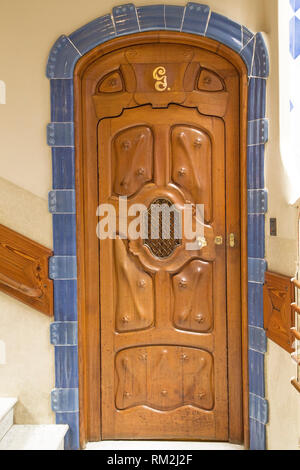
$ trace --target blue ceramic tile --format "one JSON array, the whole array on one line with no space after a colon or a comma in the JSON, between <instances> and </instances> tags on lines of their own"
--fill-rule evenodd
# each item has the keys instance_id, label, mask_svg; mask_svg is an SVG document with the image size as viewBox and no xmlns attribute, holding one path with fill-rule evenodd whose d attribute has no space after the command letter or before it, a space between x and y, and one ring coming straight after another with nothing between
<instances>
[{"instance_id":1,"label":"blue ceramic tile","mask_svg":"<svg viewBox=\"0 0 300 470\"><path fill-rule=\"evenodd\" d=\"M57 256L76 256L76 214L53 214L53 242L54 254Z\"/></svg>"},{"instance_id":2,"label":"blue ceramic tile","mask_svg":"<svg viewBox=\"0 0 300 470\"><path fill-rule=\"evenodd\" d=\"M182 25L182 31L184 32L195 33L204 36L206 31L208 19L209 17L210 9L207 5L203 5L196 3L188 3L185 9L184 17Z\"/></svg>"},{"instance_id":3,"label":"blue ceramic tile","mask_svg":"<svg viewBox=\"0 0 300 470\"><path fill-rule=\"evenodd\" d=\"M264 214L267 212L268 206L268 194L266 190L254 190L250 189L252 190L248 190L248 214Z\"/></svg>"},{"instance_id":4,"label":"blue ceramic tile","mask_svg":"<svg viewBox=\"0 0 300 470\"><path fill-rule=\"evenodd\" d=\"M299 56L300 52L300 21L295 15L290 21L289 27L290 35L290 52L293 58L294 59L295 59Z\"/></svg>"},{"instance_id":5,"label":"blue ceramic tile","mask_svg":"<svg viewBox=\"0 0 300 470\"><path fill-rule=\"evenodd\" d=\"M263 328L264 323L263 314L263 284L251 283L251 281L248 285L248 322L250 326L254 326L256 327Z\"/></svg>"},{"instance_id":6,"label":"blue ceramic tile","mask_svg":"<svg viewBox=\"0 0 300 470\"><path fill-rule=\"evenodd\" d=\"M290 0L290 4L294 11L295 11L299 10L300 6L300 0Z\"/></svg>"},{"instance_id":7,"label":"blue ceramic tile","mask_svg":"<svg viewBox=\"0 0 300 470\"><path fill-rule=\"evenodd\" d=\"M77 278L77 261L76 256L52 256L49 261L49 277L54 280L57 279L65 280L68 279L72 280Z\"/></svg>"},{"instance_id":8,"label":"blue ceramic tile","mask_svg":"<svg viewBox=\"0 0 300 470\"><path fill-rule=\"evenodd\" d=\"M248 70L248 75L250 76L252 73L253 58L255 43L255 38L254 38L241 50L240 54L246 65Z\"/></svg>"},{"instance_id":9,"label":"blue ceramic tile","mask_svg":"<svg viewBox=\"0 0 300 470\"><path fill-rule=\"evenodd\" d=\"M80 450L79 435L79 412L69 412L67 413L56 413L56 424L66 424L70 427L65 437L64 444L64 450Z\"/></svg>"},{"instance_id":10,"label":"blue ceramic tile","mask_svg":"<svg viewBox=\"0 0 300 470\"><path fill-rule=\"evenodd\" d=\"M250 450L265 450L266 448L266 430L265 425L264 425L257 421L252 419L250 419Z\"/></svg>"},{"instance_id":11,"label":"blue ceramic tile","mask_svg":"<svg viewBox=\"0 0 300 470\"><path fill-rule=\"evenodd\" d=\"M248 281L251 282L264 283L264 279L265 273L267 266L266 261L263 259L248 258Z\"/></svg>"},{"instance_id":12,"label":"blue ceramic tile","mask_svg":"<svg viewBox=\"0 0 300 470\"><path fill-rule=\"evenodd\" d=\"M265 396L264 369L264 354L249 349L248 353L249 373L249 391L254 394L262 398L266 397Z\"/></svg>"},{"instance_id":13,"label":"blue ceramic tile","mask_svg":"<svg viewBox=\"0 0 300 470\"><path fill-rule=\"evenodd\" d=\"M181 29L183 18L184 11L184 7L181 6L165 5L165 19L166 29L169 30L174 30L178 31Z\"/></svg>"},{"instance_id":14,"label":"blue ceramic tile","mask_svg":"<svg viewBox=\"0 0 300 470\"><path fill-rule=\"evenodd\" d=\"M250 41L254 36L254 35L249 29L244 26L242 26L242 43L244 48Z\"/></svg>"},{"instance_id":15,"label":"blue ceramic tile","mask_svg":"<svg viewBox=\"0 0 300 470\"><path fill-rule=\"evenodd\" d=\"M117 35L121 35L128 34L140 31L138 22L136 9L134 5L130 3L113 8L113 16Z\"/></svg>"},{"instance_id":16,"label":"blue ceramic tile","mask_svg":"<svg viewBox=\"0 0 300 470\"><path fill-rule=\"evenodd\" d=\"M249 214L248 217L248 256L251 258L264 258L265 254L265 216L262 214Z\"/></svg>"},{"instance_id":17,"label":"blue ceramic tile","mask_svg":"<svg viewBox=\"0 0 300 470\"><path fill-rule=\"evenodd\" d=\"M249 82L248 93L248 120L250 121L264 118L266 109L266 80L257 78L250 78Z\"/></svg>"},{"instance_id":18,"label":"blue ceramic tile","mask_svg":"<svg viewBox=\"0 0 300 470\"><path fill-rule=\"evenodd\" d=\"M206 36L216 40L228 46L234 50L240 52L243 46L242 41L242 32L241 25L223 16L216 13L212 13L209 22L207 29Z\"/></svg>"},{"instance_id":19,"label":"blue ceramic tile","mask_svg":"<svg viewBox=\"0 0 300 470\"><path fill-rule=\"evenodd\" d=\"M267 340L265 330L261 328L250 326L249 327L248 332L249 344L249 348L253 350L258 352L263 353L267 352Z\"/></svg>"},{"instance_id":20,"label":"blue ceramic tile","mask_svg":"<svg viewBox=\"0 0 300 470\"><path fill-rule=\"evenodd\" d=\"M77 280L54 280L54 315L56 321L77 321Z\"/></svg>"},{"instance_id":21,"label":"blue ceramic tile","mask_svg":"<svg viewBox=\"0 0 300 470\"><path fill-rule=\"evenodd\" d=\"M249 417L258 421L262 424L267 424L268 422L268 401L255 395L251 393L249 395Z\"/></svg>"},{"instance_id":22,"label":"blue ceramic tile","mask_svg":"<svg viewBox=\"0 0 300 470\"><path fill-rule=\"evenodd\" d=\"M78 387L78 346L55 346L55 384L56 388L74 388Z\"/></svg>"},{"instance_id":23,"label":"blue ceramic tile","mask_svg":"<svg viewBox=\"0 0 300 470\"><path fill-rule=\"evenodd\" d=\"M52 167L53 189L70 189L75 188L75 163L74 148L68 147L52 147Z\"/></svg>"},{"instance_id":24,"label":"blue ceramic tile","mask_svg":"<svg viewBox=\"0 0 300 470\"><path fill-rule=\"evenodd\" d=\"M263 37L261 33L257 33L255 37L256 39L255 44L254 61L253 59L252 75L256 77L263 78L267 78L269 75L269 59L267 49Z\"/></svg>"},{"instance_id":25,"label":"blue ceramic tile","mask_svg":"<svg viewBox=\"0 0 300 470\"><path fill-rule=\"evenodd\" d=\"M81 53L82 55L89 51L98 45L104 42L113 38L116 34L114 25L110 14L107 14L92 21L80 28L74 32L69 36L72 42Z\"/></svg>"},{"instance_id":26,"label":"blue ceramic tile","mask_svg":"<svg viewBox=\"0 0 300 470\"><path fill-rule=\"evenodd\" d=\"M268 141L268 120L266 119L257 119L259 120L248 121L248 145L257 145L265 143Z\"/></svg>"},{"instance_id":27,"label":"blue ceramic tile","mask_svg":"<svg viewBox=\"0 0 300 470\"><path fill-rule=\"evenodd\" d=\"M70 122L69 123L63 122L65 123L54 123L54 122L47 125L47 142L49 146L62 147L74 147L74 124Z\"/></svg>"},{"instance_id":28,"label":"blue ceramic tile","mask_svg":"<svg viewBox=\"0 0 300 470\"><path fill-rule=\"evenodd\" d=\"M78 388L57 388L51 391L51 407L54 412L79 412L79 407Z\"/></svg>"},{"instance_id":29,"label":"blue ceramic tile","mask_svg":"<svg viewBox=\"0 0 300 470\"><path fill-rule=\"evenodd\" d=\"M73 80L69 79L56 79L50 80L51 94L51 122L73 122L74 119L73 114Z\"/></svg>"},{"instance_id":30,"label":"blue ceramic tile","mask_svg":"<svg viewBox=\"0 0 300 470\"><path fill-rule=\"evenodd\" d=\"M165 5L148 5L150 6L137 7L137 13L140 27L141 31L154 30L165 30L165 19L164 15L165 11Z\"/></svg>"},{"instance_id":31,"label":"blue ceramic tile","mask_svg":"<svg viewBox=\"0 0 300 470\"><path fill-rule=\"evenodd\" d=\"M53 214L61 213L68 214L75 214L76 210L75 195L75 190L64 189L62 190L54 190L49 192L48 196L48 200L49 212Z\"/></svg>"},{"instance_id":32,"label":"blue ceramic tile","mask_svg":"<svg viewBox=\"0 0 300 470\"><path fill-rule=\"evenodd\" d=\"M300 0L290 0L290 4L294 11L296 12L300 7Z\"/></svg>"},{"instance_id":33,"label":"blue ceramic tile","mask_svg":"<svg viewBox=\"0 0 300 470\"><path fill-rule=\"evenodd\" d=\"M254 146L248 147L247 152L247 169L248 189L264 189L264 145L258 145Z\"/></svg>"},{"instance_id":34,"label":"blue ceramic tile","mask_svg":"<svg viewBox=\"0 0 300 470\"><path fill-rule=\"evenodd\" d=\"M46 73L48 78L53 78L64 79L73 78L73 73L75 65L78 60L81 56L67 36L61 35L55 43L51 50L48 60Z\"/></svg>"},{"instance_id":35,"label":"blue ceramic tile","mask_svg":"<svg viewBox=\"0 0 300 470\"><path fill-rule=\"evenodd\" d=\"M77 345L77 337L78 333L77 328L77 322L64 322L56 321L50 325L50 341L52 345L59 346L68 346Z\"/></svg>"}]
</instances>

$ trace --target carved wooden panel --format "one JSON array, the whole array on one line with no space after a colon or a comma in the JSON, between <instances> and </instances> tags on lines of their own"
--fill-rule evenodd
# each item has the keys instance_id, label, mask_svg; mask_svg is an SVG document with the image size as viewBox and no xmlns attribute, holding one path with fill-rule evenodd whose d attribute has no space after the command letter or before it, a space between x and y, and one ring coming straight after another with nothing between
<instances>
[{"instance_id":1,"label":"carved wooden panel","mask_svg":"<svg viewBox=\"0 0 300 470\"><path fill-rule=\"evenodd\" d=\"M130 196L138 191L146 182L151 180L153 175L153 140L151 128L143 126L136 126L130 129L127 129L119 133L114 140L113 147L113 186L115 195Z\"/></svg>"},{"instance_id":2,"label":"carved wooden panel","mask_svg":"<svg viewBox=\"0 0 300 470\"><path fill-rule=\"evenodd\" d=\"M294 315L290 304L294 302L294 287L289 277L269 272L265 273L264 296L264 327L267 333L267 337L289 352L293 351L292 345L293 341L290 330L294 325Z\"/></svg>"},{"instance_id":3,"label":"carved wooden panel","mask_svg":"<svg viewBox=\"0 0 300 470\"><path fill-rule=\"evenodd\" d=\"M210 353L194 348L166 345L159 346L137 347L120 351L116 357L116 371L117 375L115 397L117 409L122 410L138 406L145 406L162 411L173 410L187 404L204 410L211 410L214 405L214 384L213 361Z\"/></svg>"},{"instance_id":4,"label":"carved wooden panel","mask_svg":"<svg viewBox=\"0 0 300 470\"><path fill-rule=\"evenodd\" d=\"M172 178L175 183L187 190L192 203L204 204L205 221L210 222L212 217L211 190L211 175L211 161L212 157L211 150L211 142L208 134L198 129L188 126L179 125L174 127L172 131Z\"/></svg>"},{"instance_id":5,"label":"carved wooden panel","mask_svg":"<svg viewBox=\"0 0 300 470\"><path fill-rule=\"evenodd\" d=\"M225 88L221 79L217 74L213 72L208 70L202 69L198 80L198 89L202 91L207 91L216 92L221 91Z\"/></svg>"},{"instance_id":6,"label":"carved wooden panel","mask_svg":"<svg viewBox=\"0 0 300 470\"><path fill-rule=\"evenodd\" d=\"M212 269L212 265L199 260L192 261L181 271L173 277L172 281L174 297L173 308L173 320L176 328L192 331L201 332L207 332L213 327L213 308L212 285L213 276Z\"/></svg>"},{"instance_id":7,"label":"carved wooden panel","mask_svg":"<svg viewBox=\"0 0 300 470\"><path fill-rule=\"evenodd\" d=\"M0 224L0 290L45 314L51 316L53 315L53 283L48 277L48 259L52 255L52 251Z\"/></svg>"},{"instance_id":8,"label":"carved wooden panel","mask_svg":"<svg viewBox=\"0 0 300 470\"><path fill-rule=\"evenodd\" d=\"M116 330L120 332L125 331L130 331L144 329L149 327L153 324L154 318L154 295L152 277L142 269L137 261L133 256L129 254L124 241L118 238L114 242L114 254L116 273L115 285L116 293Z\"/></svg>"},{"instance_id":9,"label":"carved wooden panel","mask_svg":"<svg viewBox=\"0 0 300 470\"><path fill-rule=\"evenodd\" d=\"M100 82L98 86L98 89L99 93L114 93L121 92L123 89L123 85L122 78L119 71L114 71L116 72L112 72L104 77Z\"/></svg>"}]
</instances>

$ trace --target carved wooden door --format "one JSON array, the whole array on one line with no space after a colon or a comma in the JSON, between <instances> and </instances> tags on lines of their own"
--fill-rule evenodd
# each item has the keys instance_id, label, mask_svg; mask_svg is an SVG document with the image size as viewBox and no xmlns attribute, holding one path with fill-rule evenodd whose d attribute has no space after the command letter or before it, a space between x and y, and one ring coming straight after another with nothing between
<instances>
[{"instance_id":1,"label":"carved wooden door","mask_svg":"<svg viewBox=\"0 0 300 470\"><path fill-rule=\"evenodd\" d=\"M149 210L157 203L176 204L180 209L186 204L204 204L204 234L197 249L187 250L185 235L178 239L172 226L170 239L133 238L125 236L126 227L123 220L116 225L116 239L99 240L100 266L101 383L101 430L103 439L174 439L229 440L229 402L226 288L227 277L226 264L226 156L230 145L233 153L238 148L227 125L229 119L238 126L238 113L231 112L238 100L238 75L231 64L216 54L195 47L175 44L144 44L118 50L109 54L91 68L90 79L85 81L84 94L92 96L94 111L86 123L90 137L86 148L98 148L98 204L113 204L117 215L121 214L120 198L126 196L130 224L135 214L131 213L134 204L142 204ZM160 236L162 232L162 217L148 219L157 224ZM240 401L240 391L235 398Z\"/></svg>"}]
</instances>

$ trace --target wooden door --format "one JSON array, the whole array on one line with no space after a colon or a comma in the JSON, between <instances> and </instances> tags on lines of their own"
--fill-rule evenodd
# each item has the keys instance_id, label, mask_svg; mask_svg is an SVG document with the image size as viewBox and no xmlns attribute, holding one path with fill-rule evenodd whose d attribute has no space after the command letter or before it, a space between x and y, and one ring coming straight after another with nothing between
<instances>
[{"instance_id":1,"label":"wooden door","mask_svg":"<svg viewBox=\"0 0 300 470\"><path fill-rule=\"evenodd\" d=\"M97 251L94 241L90 244L89 263L93 263L92 273L98 268L100 288L91 307L99 311L100 332L99 337L101 369L94 372L100 376L100 403L99 418L102 439L157 439L242 440L241 333L240 329L239 168L239 76L232 64L215 53L194 46L168 43L160 44L155 42L120 48L93 62L85 71L82 81L82 121L86 129L83 147L86 155L96 155L96 164L97 190L85 205L85 217L95 221L96 205L111 204L120 216L120 198L126 196L128 214L135 204L143 204L149 214L153 204L176 204L180 209L186 204L204 204L204 235L199 242L199 249L186 250L186 237L177 239L172 231L170 239L134 238L124 232L124 221L115 226L116 239L98 240ZM227 241L229 232L234 226L236 246L230 253ZM150 221L158 225L160 235L162 217ZM99 288L91 276L90 290ZM228 312L229 297L234 299ZM92 240L93 234L86 232L86 237Z\"/></svg>"}]
</instances>

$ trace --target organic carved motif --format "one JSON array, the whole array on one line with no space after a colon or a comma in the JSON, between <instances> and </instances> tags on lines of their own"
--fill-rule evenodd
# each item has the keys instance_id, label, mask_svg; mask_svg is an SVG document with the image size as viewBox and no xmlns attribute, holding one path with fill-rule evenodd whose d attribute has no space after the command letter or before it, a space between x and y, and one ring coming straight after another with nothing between
<instances>
[{"instance_id":1,"label":"organic carved motif","mask_svg":"<svg viewBox=\"0 0 300 470\"><path fill-rule=\"evenodd\" d=\"M213 324L212 305L212 265L199 260L194 260L187 265L183 270L173 277L173 290L174 296L173 319L175 327L180 329L198 332L206 332L211 330Z\"/></svg>"},{"instance_id":2,"label":"organic carved motif","mask_svg":"<svg viewBox=\"0 0 300 470\"><path fill-rule=\"evenodd\" d=\"M137 259L128 254L125 244L121 239L117 238L114 242L114 252L116 279L116 330L121 332L124 331L141 330L149 327L153 324L154 316L154 294L152 277L139 266Z\"/></svg>"},{"instance_id":3,"label":"organic carved motif","mask_svg":"<svg viewBox=\"0 0 300 470\"><path fill-rule=\"evenodd\" d=\"M163 411L173 410L185 405L189 405L206 410L211 410L214 405L214 393L213 362L211 354L196 348L167 345L163 346L156 346L136 347L120 351L116 357L116 364L117 380L115 394L116 409L122 410L137 406L146 406Z\"/></svg>"},{"instance_id":4,"label":"organic carved motif","mask_svg":"<svg viewBox=\"0 0 300 470\"><path fill-rule=\"evenodd\" d=\"M153 138L151 129L145 126L136 126L118 134L113 143L112 173L113 175L113 189L115 194L125 196L131 196L143 187L145 183L152 180L153 172Z\"/></svg>"},{"instance_id":5,"label":"organic carved motif","mask_svg":"<svg viewBox=\"0 0 300 470\"><path fill-rule=\"evenodd\" d=\"M206 222L210 222L212 217L211 174L211 142L209 137L204 131L187 126L175 126L172 132L172 180L177 184L188 192L193 203L200 204L204 204L204 213Z\"/></svg>"}]
</instances>

